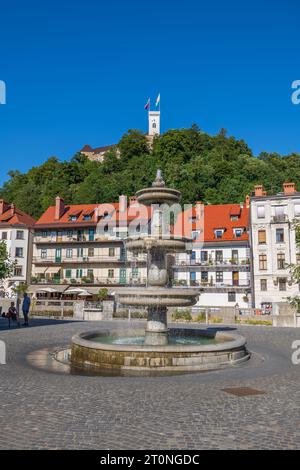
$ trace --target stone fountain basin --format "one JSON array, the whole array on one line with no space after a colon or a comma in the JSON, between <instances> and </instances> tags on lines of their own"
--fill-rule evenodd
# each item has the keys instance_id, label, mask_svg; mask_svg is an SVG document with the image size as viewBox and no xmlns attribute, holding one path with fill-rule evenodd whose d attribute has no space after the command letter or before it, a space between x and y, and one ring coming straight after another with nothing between
<instances>
[{"instance_id":1,"label":"stone fountain basin","mask_svg":"<svg viewBox=\"0 0 300 470\"><path fill-rule=\"evenodd\" d=\"M147 288L122 288L117 292L118 300L121 304L131 306L140 306L144 307L153 306L188 306L196 304L199 294L199 289L183 288L158 288L149 287Z\"/></svg>"},{"instance_id":2,"label":"stone fountain basin","mask_svg":"<svg viewBox=\"0 0 300 470\"><path fill-rule=\"evenodd\" d=\"M159 248L168 252L184 252L187 250L187 246L191 244L191 238L169 236L165 238L162 237L160 238L152 236L145 236L141 237L132 237L126 239L126 248L131 251L136 252L150 251L153 248Z\"/></svg>"},{"instance_id":3,"label":"stone fountain basin","mask_svg":"<svg viewBox=\"0 0 300 470\"><path fill-rule=\"evenodd\" d=\"M124 331L116 330L106 330L90 331L76 335L72 338L71 363L78 367L89 368L139 371L155 371L180 373L216 369L236 365L249 359L250 355L247 350L245 338L238 334L212 330L176 329L170 329L168 334L173 335L197 336L215 339L214 344L183 344L159 346L154 346L131 344L108 344L104 342L107 336L128 337L144 335L144 329L129 329ZM103 336L103 343L100 341ZM93 340L97 337L97 341Z\"/></svg>"}]
</instances>

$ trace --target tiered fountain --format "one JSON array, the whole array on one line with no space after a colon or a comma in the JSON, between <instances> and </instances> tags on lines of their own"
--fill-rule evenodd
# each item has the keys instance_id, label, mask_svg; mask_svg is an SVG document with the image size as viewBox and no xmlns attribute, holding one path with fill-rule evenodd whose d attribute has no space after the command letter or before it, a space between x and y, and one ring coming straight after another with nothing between
<instances>
[{"instance_id":1,"label":"tiered fountain","mask_svg":"<svg viewBox=\"0 0 300 470\"><path fill-rule=\"evenodd\" d=\"M136 194L139 203L152 208L151 234L130 238L125 241L126 249L135 253L145 252L148 254L147 287L135 287L123 288L117 293L119 302L124 306L146 308L148 312L146 329L127 328L121 331L115 329L83 333L73 337L71 359L73 365L92 368L143 371L177 372L210 369L241 362L249 358L243 337L230 333L218 332L214 329L198 330L187 328L167 329L167 307L190 306L196 304L199 294L199 289L169 287L169 281L167 265L167 253L185 252L187 243L192 241L188 238L171 236L164 232L165 222L163 208L179 202L181 195L179 191L166 187L159 169L152 187L140 190Z\"/></svg>"}]
</instances>

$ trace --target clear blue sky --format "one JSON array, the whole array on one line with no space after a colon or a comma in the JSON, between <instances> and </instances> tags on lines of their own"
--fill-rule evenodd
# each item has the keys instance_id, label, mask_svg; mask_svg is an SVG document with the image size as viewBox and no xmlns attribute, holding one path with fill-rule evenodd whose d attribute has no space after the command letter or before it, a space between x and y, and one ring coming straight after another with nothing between
<instances>
[{"instance_id":1,"label":"clear blue sky","mask_svg":"<svg viewBox=\"0 0 300 470\"><path fill-rule=\"evenodd\" d=\"M205 132L214 133L224 126L229 133L246 140L257 154L263 150L287 153L294 151L300 152L300 107L291 104L291 83L300 78L300 5L298 0L207 1L197 0L163 0L156 2L114 0L107 2L97 0L71 1L0 0L0 80L5 80L7 87L7 105L0 105L0 182L5 181L8 169L26 170L54 154L62 159L69 158L86 143L95 146L107 145L118 141L121 135L129 128L147 129L146 113L143 107L149 95L154 99L159 90L161 94L162 130L184 127L197 123Z\"/></svg>"}]
</instances>

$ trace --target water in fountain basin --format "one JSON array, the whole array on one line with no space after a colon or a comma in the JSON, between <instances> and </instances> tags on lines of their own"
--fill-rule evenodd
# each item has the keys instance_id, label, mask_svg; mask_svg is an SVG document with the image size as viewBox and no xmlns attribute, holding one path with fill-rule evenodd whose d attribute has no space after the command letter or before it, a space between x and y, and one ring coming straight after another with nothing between
<instances>
[{"instance_id":1,"label":"water in fountain basin","mask_svg":"<svg viewBox=\"0 0 300 470\"><path fill-rule=\"evenodd\" d=\"M168 344L173 345L196 345L217 344L219 341L214 338L205 336L186 336L182 335L178 336L174 336L170 335L169 338ZM144 336L121 337L111 336L106 336L101 335L93 337L93 342L98 342L104 344L129 345L144 345Z\"/></svg>"}]
</instances>

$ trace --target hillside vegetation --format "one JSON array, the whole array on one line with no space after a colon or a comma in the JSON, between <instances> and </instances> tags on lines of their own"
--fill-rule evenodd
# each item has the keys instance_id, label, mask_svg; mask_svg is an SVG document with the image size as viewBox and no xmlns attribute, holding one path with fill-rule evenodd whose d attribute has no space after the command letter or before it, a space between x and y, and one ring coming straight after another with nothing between
<instances>
[{"instance_id":1,"label":"hillside vegetation","mask_svg":"<svg viewBox=\"0 0 300 470\"><path fill-rule=\"evenodd\" d=\"M15 170L9 172L9 178L0 189L0 197L16 204L21 209L37 219L49 205L53 205L55 196L60 195L68 203L96 203L116 201L120 194L134 195L135 191L148 185L153 181L157 168L162 169L164 178L167 184L181 191L184 203L192 203L196 200L200 200L207 204L214 204L240 202L252 191L255 184L263 184L266 190L272 193L280 191L284 181L293 181L300 190L300 154L293 154L282 156L276 153L261 153L258 157L254 157L251 150L243 140L237 140L233 137L226 137L226 130L221 130L217 136L210 136L194 125L189 129L171 130L153 140L153 149L149 150L145 135L139 131L131 130L122 137L118 145L120 159L114 147L107 152L103 163L90 162L84 155L78 153L69 161L59 161L56 157L52 157L39 166L33 167L26 174Z\"/></svg>"}]
</instances>

